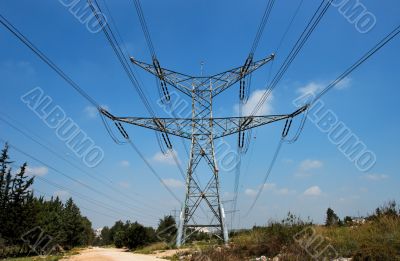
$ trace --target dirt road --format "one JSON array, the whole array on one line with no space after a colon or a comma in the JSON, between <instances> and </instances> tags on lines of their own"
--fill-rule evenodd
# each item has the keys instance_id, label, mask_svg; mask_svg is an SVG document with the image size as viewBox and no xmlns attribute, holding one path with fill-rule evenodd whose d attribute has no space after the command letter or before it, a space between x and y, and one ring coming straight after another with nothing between
<instances>
[{"instance_id":1,"label":"dirt road","mask_svg":"<svg viewBox=\"0 0 400 261\"><path fill-rule=\"evenodd\" d=\"M124 252L126 251L121 249L107 248L94 248L90 249L83 250L79 255L72 256L66 259L62 259L62 261L162 261L167 259L157 258L153 256L147 255L136 254L129 252Z\"/></svg>"}]
</instances>

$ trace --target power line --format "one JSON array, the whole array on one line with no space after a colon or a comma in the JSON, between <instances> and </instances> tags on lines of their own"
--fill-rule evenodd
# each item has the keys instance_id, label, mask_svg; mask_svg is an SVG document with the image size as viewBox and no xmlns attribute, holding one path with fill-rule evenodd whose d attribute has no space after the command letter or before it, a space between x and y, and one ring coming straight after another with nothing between
<instances>
[{"instance_id":1,"label":"power line","mask_svg":"<svg viewBox=\"0 0 400 261\"><path fill-rule=\"evenodd\" d=\"M58 74L72 86L80 94L99 109L101 108L95 100L88 95L74 82L65 74L46 56L37 48L32 44L31 44L29 40L13 26L1 15L0 16L0 22L13 34L29 48L42 60L52 68ZM145 161L146 165L151 167L147 161L144 157L140 157ZM163 182L162 184L168 189L166 190L170 192L170 190ZM150 168L153 173L154 169ZM171 194L175 197L176 197L173 193ZM136 148L139 153L141 152Z\"/></svg>"},{"instance_id":2,"label":"power line","mask_svg":"<svg viewBox=\"0 0 400 261\"><path fill-rule=\"evenodd\" d=\"M283 139L280 139L280 140L276 149L272 160L270 163L264 178L262 184L259 188L255 198L253 201L253 202L249 208L244 216L245 217L247 217L251 211L252 211L258 200L260 196L269 177L278 156L283 143Z\"/></svg>"},{"instance_id":3,"label":"power line","mask_svg":"<svg viewBox=\"0 0 400 261\"><path fill-rule=\"evenodd\" d=\"M126 211L122 211L118 209L113 206L103 203L105 202L99 201L83 194L75 191L65 186L56 183L42 176L35 176L35 179L37 179L41 181L58 189L60 189L66 191L79 198L92 204L105 209L112 212L113 213L115 212L120 214L124 216L125 214L126 216ZM12 164L15 166L18 168L17 164ZM143 219L147 221L149 220L147 219Z\"/></svg>"},{"instance_id":4,"label":"power line","mask_svg":"<svg viewBox=\"0 0 400 261\"><path fill-rule=\"evenodd\" d=\"M40 176L35 176L35 179L37 179L41 181L58 189L60 189L67 192L72 194L92 204L103 208L113 212L119 212L119 209L115 209L110 206L107 205L100 201L98 201L82 194L78 192L76 192L62 185L56 183L44 177ZM10 164L16 168L20 168L14 163ZM125 213L124 212L120 212L121 214L125 215Z\"/></svg>"},{"instance_id":5,"label":"power line","mask_svg":"<svg viewBox=\"0 0 400 261\"><path fill-rule=\"evenodd\" d=\"M74 182L90 190L95 193L104 197L112 200L116 202L119 202L108 195L101 191L90 186L83 182L78 180L50 165L32 155L22 150L14 145L8 143L10 148L11 148L27 157L31 158L33 160L43 165L57 173ZM7 143L7 141L2 138L0 138L0 139L3 143ZM147 215L142 217L147 217L149 216L155 218L159 218L148 214ZM135 215L143 215L139 213Z\"/></svg>"},{"instance_id":6,"label":"power line","mask_svg":"<svg viewBox=\"0 0 400 261\"><path fill-rule=\"evenodd\" d=\"M141 27L143 32L151 55L153 59L156 59L156 55L155 51L150 35L145 18L141 5L140 0L133 0L140 22Z\"/></svg>"},{"instance_id":7,"label":"power line","mask_svg":"<svg viewBox=\"0 0 400 261\"><path fill-rule=\"evenodd\" d=\"M124 53L120 46L119 42L109 25L99 14L102 13L101 8L97 1L98 0L94 0L96 7L93 4L92 0L89 0L89 5L92 11L101 27L103 32L114 52L130 81L132 85L138 94L142 102L145 106L147 110L152 117L155 117L155 113L152 108L143 91L130 66L128 58L126 58L128 55Z\"/></svg>"},{"instance_id":8,"label":"power line","mask_svg":"<svg viewBox=\"0 0 400 261\"><path fill-rule=\"evenodd\" d=\"M272 9L274 4L275 0L268 0L268 2L262 18L260 24L259 24L257 32L251 48L250 50L250 54L254 54L259 44L262 34L267 23Z\"/></svg>"},{"instance_id":9,"label":"power line","mask_svg":"<svg viewBox=\"0 0 400 261\"><path fill-rule=\"evenodd\" d=\"M20 133L29 139L42 147L60 159L72 166L76 169L93 179L100 183L106 187L111 189L116 193L129 198L130 196L122 191L119 190L112 186L109 184L113 185L111 181L109 181L110 184L107 183L100 179L96 176L90 173L85 170L64 157L64 156L59 153L51 148L51 147L39 141L31 135L25 131L24 131L1 116L0 117L0 121L2 121L12 128ZM145 210L145 209L138 206L133 206L136 208L143 211L147 211L149 210L154 211L154 206L149 206L148 204L148 210ZM128 204L129 203L123 202L124 204ZM147 204L143 203L141 203L145 205Z\"/></svg>"},{"instance_id":10,"label":"power line","mask_svg":"<svg viewBox=\"0 0 400 261\"><path fill-rule=\"evenodd\" d=\"M138 15L141 26L143 32L154 64L158 64L158 62L155 50L146 21L141 5L140 0L133 0L137 14ZM184 170L172 149L167 150L172 154L174 160L184 181L186 181L185 176ZM162 140L161 142L159 138L156 133L157 139L161 150L165 155L167 151L163 151L162 147ZM183 138L181 138L181 141L184 148L187 154L189 156L189 152L187 148ZM160 80L156 75L156 81L158 85L158 89L160 89ZM174 110L171 110L171 112L175 118L177 118L176 114ZM165 90L164 88L163 91Z\"/></svg>"},{"instance_id":11,"label":"power line","mask_svg":"<svg viewBox=\"0 0 400 261\"><path fill-rule=\"evenodd\" d=\"M383 47L397 36L400 32L400 25L399 25L374 46L368 51L358 60L352 65L347 69L332 82L327 86L317 95L313 101L313 103L335 86L341 81L345 78L362 64Z\"/></svg>"},{"instance_id":12,"label":"power line","mask_svg":"<svg viewBox=\"0 0 400 261\"><path fill-rule=\"evenodd\" d=\"M107 217L113 220L117 220L120 218L104 213L103 213L99 211L88 208L81 206L78 208L83 209L84 209L88 211L96 213L105 217ZM54 196L48 194L42 191L35 188L33 191L36 192L40 193L41 196L50 197L48 198L53 198Z\"/></svg>"},{"instance_id":13,"label":"power line","mask_svg":"<svg viewBox=\"0 0 400 261\"><path fill-rule=\"evenodd\" d=\"M300 1L293 14L288 25L285 30L280 40L276 49L275 53L279 53L278 52L284 41L285 40L288 33L294 22L294 21L298 14L304 1L305 0L300 0Z\"/></svg>"},{"instance_id":14,"label":"power line","mask_svg":"<svg viewBox=\"0 0 400 261\"><path fill-rule=\"evenodd\" d=\"M321 91L312 101L308 106L308 108L325 94L336 85L345 78L362 64L366 61L383 47L399 35L400 31L400 24L388 34L368 51L358 60L341 74L332 82ZM292 143L296 141L299 137L304 127L306 119L307 119L308 109L307 109L303 115L300 125L293 138L288 140L282 137L275 152L273 159L265 175L263 184L259 189L255 199L249 209L245 215L246 217L251 212L255 205L258 199L262 192L264 186L266 182L269 177L283 143L283 142Z\"/></svg>"},{"instance_id":15,"label":"power line","mask_svg":"<svg viewBox=\"0 0 400 261\"><path fill-rule=\"evenodd\" d=\"M92 98L77 84L67 75L49 58L43 53L31 42L16 28L4 17L0 13L0 23L15 36L30 49L43 61L51 68L61 77L82 96L93 105L97 108L100 108L99 104Z\"/></svg>"},{"instance_id":16,"label":"power line","mask_svg":"<svg viewBox=\"0 0 400 261\"><path fill-rule=\"evenodd\" d=\"M268 87L263 94L260 100L257 104L253 110L251 114L252 116L256 114L264 103L272 91L276 86L284 75L289 67L311 35L327 11L331 4L330 5L331 0L323 0L315 12L295 44L271 82Z\"/></svg>"},{"instance_id":17,"label":"power line","mask_svg":"<svg viewBox=\"0 0 400 261\"><path fill-rule=\"evenodd\" d=\"M95 7L91 4L92 11L96 16L100 24L102 25L103 31L119 60L124 69L141 98L149 113L154 117L156 116L143 92L139 82L130 67L127 58L128 54L121 49L118 39L115 36L110 26L102 21L101 17L97 13ZM156 59L154 49L147 27L141 7L139 1L136 1L135 4L141 23L144 32L149 46L150 50L152 50L152 55L153 59ZM182 173L182 168L179 161L176 161L176 164ZM94 0L96 4L97 9L101 12L101 8L96 0ZM114 23L115 30L118 36L122 39L117 28ZM111 14L107 6L106 7L113 23L113 20ZM112 138L113 136L107 127L107 130ZM113 138L115 142L120 144L122 143L115 140L117 139ZM160 148L163 147L159 141ZM185 145L184 141L183 143L184 147ZM186 151L188 149L185 147Z\"/></svg>"},{"instance_id":18,"label":"power line","mask_svg":"<svg viewBox=\"0 0 400 261\"><path fill-rule=\"evenodd\" d=\"M129 138L128 140L127 140L130 145L136 152L145 163L150 170L151 172L160 182L166 189L180 204L182 203L172 190L167 186L163 180L154 169L151 165L138 148Z\"/></svg>"}]
</instances>

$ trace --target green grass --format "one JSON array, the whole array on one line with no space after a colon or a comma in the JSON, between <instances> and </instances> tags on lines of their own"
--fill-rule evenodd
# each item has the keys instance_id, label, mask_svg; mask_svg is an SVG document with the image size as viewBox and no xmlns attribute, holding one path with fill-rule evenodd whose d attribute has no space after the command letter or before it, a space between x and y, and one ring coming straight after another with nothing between
<instances>
[{"instance_id":1,"label":"green grass","mask_svg":"<svg viewBox=\"0 0 400 261\"><path fill-rule=\"evenodd\" d=\"M366 259L373 260L400 260L400 218L398 218L383 216L374 221L369 221L365 224L357 226L341 227L320 227L316 228L316 232L321 235L335 248L337 252L344 256L350 256L355 257L356 260L362 260Z\"/></svg>"},{"instance_id":2,"label":"green grass","mask_svg":"<svg viewBox=\"0 0 400 261\"><path fill-rule=\"evenodd\" d=\"M135 253L144 254L151 254L156 252L157 251L163 251L171 248L170 247L170 246L164 242L157 242L136 250L134 251Z\"/></svg>"},{"instance_id":3,"label":"green grass","mask_svg":"<svg viewBox=\"0 0 400 261\"><path fill-rule=\"evenodd\" d=\"M297 223L288 224L282 223L272 223L265 227L261 227L238 233L231 238L231 242L228 247L212 245L202 246L199 254L194 254L192 259L185 260L194 260L199 259L203 255L214 261L226 261L253 260L263 255L270 258L280 255L280 260L313 260L311 256L294 240L294 236L303 229L307 227L313 228L314 234L310 236L317 236L323 240L323 247L330 245L334 248L339 257L352 257L354 261L363 260L379 260L385 261L400 260L400 217L386 216L382 216L372 221L367 221L365 224L352 226L332 226L330 227ZM308 250L313 253L313 248ZM308 233L306 236L307 241Z\"/></svg>"},{"instance_id":4,"label":"green grass","mask_svg":"<svg viewBox=\"0 0 400 261\"><path fill-rule=\"evenodd\" d=\"M38 256L26 257L10 258L0 259L2 261L57 261L65 257L66 257L79 254L79 251L83 248L74 248L62 254L56 255L43 256L43 257Z\"/></svg>"}]
</instances>

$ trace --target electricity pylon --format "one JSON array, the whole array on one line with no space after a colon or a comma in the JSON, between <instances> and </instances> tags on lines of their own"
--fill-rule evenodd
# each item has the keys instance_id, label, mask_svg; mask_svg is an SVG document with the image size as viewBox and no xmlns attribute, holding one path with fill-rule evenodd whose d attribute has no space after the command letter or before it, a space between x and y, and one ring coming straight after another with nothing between
<instances>
[{"instance_id":1,"label":"electricity pylon","mask_svg":"<svg viewBox=\"0 0 400 261\"><path fill-rule=\"evenodd\" d=\"M242 81L248 75L273 59L273 54L266 58L255 62L248 58L244 66L236 68L211 76L194 77L176 72L160 67L157 59L153 59L153 64L144 63L131 58L132 63L155 75L159 80L165 99L169 100L169 95L167 84L172 86L184 94L190 97L192 101L192 118L150 118L128 117L117 117L102 109L102 113L115 122L131 124L155 130L160 132L168 148L173 149L168 134L191 140L191 149L186 178L186 196L180 215L177 239L177 247L181 246L193 231L206 228L214 230L216 235L228 243L228 234L225 222L225 215L220 196L219 177L219 171L216 160L214 144L214 140L226 136L239 133L239 144L243 144L244 132L253 128L281 120L290 119L304 111L304 107L290 114L259 116L253 116L214 118L212 114L212 104L213 98L241 80L240 91L242 97L244 85ZM193 177L199 163L204 159L210 170L211 174L205 186L201 186L200 182ZM212 219L202 224L195 222L195 215L202 201L208 206L212 214Z\"/></svg>"}]
</instances>

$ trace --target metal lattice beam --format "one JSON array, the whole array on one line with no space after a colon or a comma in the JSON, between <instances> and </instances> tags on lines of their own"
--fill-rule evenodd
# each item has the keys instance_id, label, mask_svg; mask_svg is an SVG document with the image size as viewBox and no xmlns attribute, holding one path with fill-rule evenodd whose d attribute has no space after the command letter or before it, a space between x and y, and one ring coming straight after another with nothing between
<instances>
[{"instance_id":1,"label":"metal lattice beam","mask_svg":"<svg viewBox=\"0 0 400 261\"><path fill-rule=\"evenodd\" d=\"M160 67L160 66L157 60L153 61L153 64L150 64L136 60L132 57L130 58L132 63L140 67L158 77L161 81L169 84L188 96L192 97L192 90L208 90L210 85L213 85L212 93L212 97L216 96L249 74L256 70L270 61L274 59L274 54L273 54L259 61L247 63L243 66L239 67L217 74L210 76L191 76Z\"/></svg>"},{"instance_id":2,"label":"metal lattice beam","mask_svg":"<svg viewBox=\"0 0 400 261\"><path fill-rule=\"evenodd\" d=\"M219 138L237 133L242 133L247 130L275 122L290 119L305 111L306 107L301 108L293 113L278 115L254 116L213 118L212 110L213 98L236 83L240 81L240 91L242 99L245 86L243 78L273 59L273 55L253 63L252 56L247 59L244 65L221 73L206 77L194 77L163 68L155 57L151 65L131 58L132 63L155 75L161 83L166 100L169 98L167 84L172 86L192 98L192 118L167 118L117 117L104 110L100 110L104 115L116 123L117 127L123 130L122 123L130 124L154 130L161 132L168 148L173 148L168 135L178 136L191 140L191 149L186 178L186 195L180 218L177 241L179 247L194 231L205 228L212 229L218 237L227 242L228 238L227 228L225 224L225 214L220 197L219 186L219 173L215 155L214 140ZM195 221L195 214L199 208L205 207L209 209L212 218L203 224ZM203 161L210 168L208 173L202 169L198 170L198 165ZM197 171L201 172L201 176L207 181L203 187L197 179Z\"/></svg>"},{"instance_id":3,"label":"metal lattice beam","mask_svg":"<svg viewBox=\"0 0 400 261\"><path fill-rule=\"evenodd\" d=\"M303 112L306 108L305 106L290 114L275 115L255 116L231 117L203 118L151 118L129 117L116 117L108 113L104 114L111 119L122 123L126 123L138 126L143 127L181 137L188 139L192 139L192 131L201 132L208 128L203 125L210 123L213 125L213 131L212 135L213 139L217 139L223 137L238 133L238 132L247 130L283 120L294 117Z\"/></svg>"}]
</instances>

